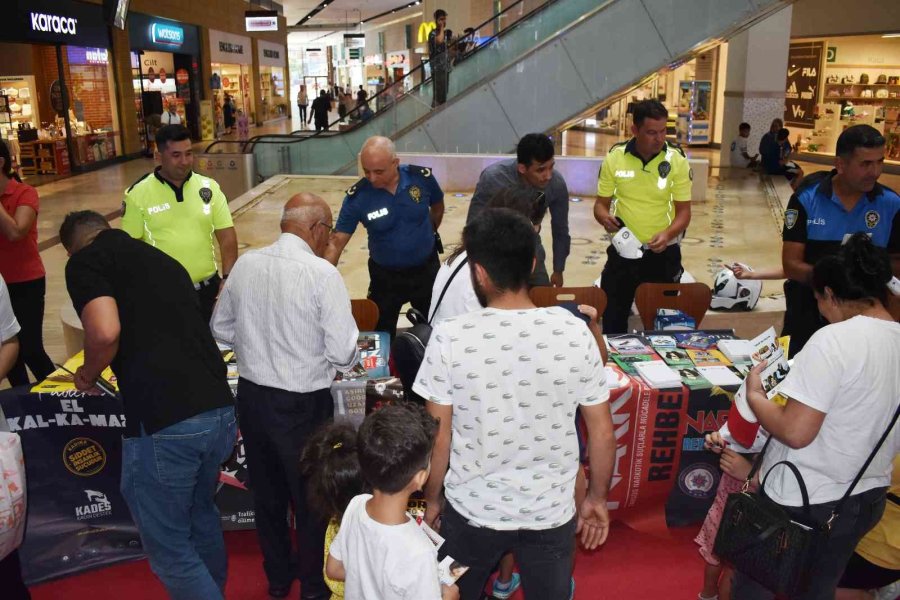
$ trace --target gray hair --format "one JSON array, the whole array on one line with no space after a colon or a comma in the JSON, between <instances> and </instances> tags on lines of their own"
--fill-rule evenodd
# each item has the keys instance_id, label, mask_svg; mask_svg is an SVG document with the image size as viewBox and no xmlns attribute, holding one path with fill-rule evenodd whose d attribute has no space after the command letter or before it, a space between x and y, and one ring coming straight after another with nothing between
<instances>
[{"instance_id":1,"label":"gray hair","mask_svg":"<svg viewBox=\"0 0 900 600\"><path fill-rule=\"evenodd\" d=\"M361 151L365 151L368 149L381 149L385 151L390 155L391 159L397 158L396 148L394 143L390 138L382 136L374 136L367 139Z\"/></svg>"},{"instance_id":2,"label":"gray hair","mask_svg":"<svg viewBox=\"0 0 900 600\"><path fill-rule=\"evenodd\" d=\"M281 222L314 223L325 219L326 215L324 210L321 206L313 205L302 206L283 209Z\"/></svg>"}]
</instances>

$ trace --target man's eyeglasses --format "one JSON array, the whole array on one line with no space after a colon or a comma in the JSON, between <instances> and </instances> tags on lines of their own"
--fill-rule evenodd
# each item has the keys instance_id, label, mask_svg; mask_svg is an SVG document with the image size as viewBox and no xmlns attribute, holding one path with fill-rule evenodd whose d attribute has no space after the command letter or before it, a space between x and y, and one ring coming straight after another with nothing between
<instances>
[{"instance_id":1,"label":"man's eyeglasses","mask_svg":"<svg viewBox=\"0 0 900 600\"><path fill-rule=\"evenodd\" d=\"M321 225L325 227L326 228L329 235L333 233L335 230L334 226L330 224L321 221L317 223L317 225Z\"/></svg>"}]
</instances>

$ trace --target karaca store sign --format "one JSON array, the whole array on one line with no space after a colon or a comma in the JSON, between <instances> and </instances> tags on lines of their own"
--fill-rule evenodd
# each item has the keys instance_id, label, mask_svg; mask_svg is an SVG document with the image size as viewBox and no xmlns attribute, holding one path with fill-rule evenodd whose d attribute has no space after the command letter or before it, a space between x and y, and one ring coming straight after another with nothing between
<instances>
[{"instance_id":1,"label":"karaca store sign","mask_svg":"<svg viewBox=\"0 0 900 600\"><path fill-rule=\"evenodd\" d=\"M418 34L417 38L419 43L426 43L431 32L436 29L436 23L433 21L429 22L428 21L421 23L418 29Z\"/></svg>"},{"instance_id":2,"label":"karaca store sign","mask_svg":"<svg viewBox=\"0 0 900 600\"><path fill-rule=\"evenodd\" d=\"M38 32L52 33L72 35L77 35L77 18L67 17L63 17L56 15L31 12L30 14L32 30Z\"/></svg>"}]
</instances>

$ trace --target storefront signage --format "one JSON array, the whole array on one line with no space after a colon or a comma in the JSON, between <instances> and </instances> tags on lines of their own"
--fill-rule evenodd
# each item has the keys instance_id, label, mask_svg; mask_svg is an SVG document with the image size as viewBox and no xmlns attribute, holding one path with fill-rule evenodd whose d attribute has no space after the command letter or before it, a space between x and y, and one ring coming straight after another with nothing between
<instances>
[{"instance_id":1,"label":"storefront signage","mask_svg":"<svg viewBox=\"0 0 900 600\"><path fill-rule=\"evenodd\" d=\"M57 79L52 82L50 88L50 93L49 91L51 105L53 109L58 116L63 116L65 112L64 110L62 92L62 86L60 80Z\"/></svg>"},{"instance_id":2,"label":"storefront signage","mask_svg":"<svg viewBox=\"0 0 900 600\"><path fill-rule=\"evenodd\" d=\"M285 67L285 50L284 46L260 40L257 40L258 50L258 58L260 66L281 67Z\"/></svg>"},{"instance_id":3,"label":"storefront signage","mask_svg":"<svg viewBox=\"0 0 900 600\"><path fill-rule=\"evenodd\" d=\"M837 47L831 46L827 47L826 58L826 63L836 63L837 59Z\"/></svg>"},{"instance_id":4,"label":"storefront signage","mask_svg":"<svg viewBox=\"0 0 900 600\"><path fill-rule=\"evenodd\" d=\"M134 12L128 14L127 26L132 50L151 50L197 56L201 55L198 28L195 26Z\"/></svg>"},{"instance_id":5,"label":"storefront signage","mask_svg":"<svg viewBox=\"0 0 900 600\"><path fill-rule=\"evenodd\" d=\"M417 37L418 43L426 43L431 32L436 29L436 23L432 21L430 22L426 21L426 22L421 23L418 29L418 35Z\"/></svg>"},{"instance_id":6,"label":"storefront signage","mask_svg":"<svg viewBox=\"0 0 900 600\"><path fill-rule=\"evenodd\" d=\"M259 31L278 31L278 16L277 11L245 11L245 23L246 31L250 32Z\"/></svg>"},{"instance_id":7,"label":"storefront signage","mask_svg":"<svg viewBox=\"0 0 900 600\"><path fill-rule=\"evenodd\" d=\"M251 51L252 43L249 37L236 35L211 29L209 31L210 49L210 63L251 65L252 61L252 55Z\"/></svg>"},{"instance_id":8,"label":"storefront signage","mask_svg":"<svg viewBox=\"0 0 900 600\"><path fill-rule=\"evenodd\" d=\"M181 26L159 23L152 23L150 30L150 38L153 43L176 47L180 47L184 41L184 30Z\"/></svg>"},{"instance_id":9,"label":"storefront signage","mask_svg":"<svg viewBox=\"0 0 900 600\"><path fill-rule=\"evenodd\" d=\"M824 47L824 42L804 42L791 44L789 50L784 119L785 125L795 127L812 129L815 125L815 107L817 102Z\"/></svg>"},{"instance_id":10,"label":"storefront signage","mask_svg":"<svg viewBox=\"0 0 900 600\"><path fill-rule=\"evenodd\" d=\"M103 17L103 10L100 3L93 4L71 0L4 0L2 4L4 9L4 18L0 20L0 41L9 42L56 44L73 44L92 47L109 47L108 27Z\"/></svg>"},{"instance_id":11,"label":"storefront signage","mask_svg":"<svg viewBox=\"0 0 900 600\"><path fill-rule=\"evenodd\" d=\"M31 12L30 15L31 27L33 31L48 32L71 35L73 36L77 35L77 19L69 17L61 17L57 15Z\"/></svg>"},{"instance_id":12,"label":"storefront signage","mask_svg":"<svg viewBox=\"0 0 900 600\"><path fill-rule=\"evenodd\" d=\"M109 51L104 48L88 48L72 46L67 46L66 48L69 64L78 65L107 65L109 61Z\"/></svg>"}]
</instances>

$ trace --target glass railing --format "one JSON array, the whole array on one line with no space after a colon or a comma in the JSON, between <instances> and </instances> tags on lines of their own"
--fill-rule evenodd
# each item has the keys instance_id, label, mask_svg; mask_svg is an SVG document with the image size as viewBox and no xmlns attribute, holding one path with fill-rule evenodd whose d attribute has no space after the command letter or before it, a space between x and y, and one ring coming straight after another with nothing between
<instances>
[{"instance_id":1,"label":"glass railing","mask_svg":"<svg viewBox=\"0 0 900 600\"><path fill-rule=\"evenodd\" d=\"M380 109L367 122L361 122L337 135L307 135L301 138L281 135L259 136L245 146L254 153L259 174L264 178L280 173L294 173L328 175L343 171L356 172L356 157L365 140L375 134L393 138L418 124L432 112L433 87L430 79L404 93L399 93L403 82L398 82L369 101ZM546 41L588 12L598 7L598 0L521 0L508 4L502 12L478 27L481 32L499 32L483 40L475 50L458 59L451 72L447 98L448 102L489 78L536 46ZM415 70L406 76L412 80L423 75ZM342 122L331 123L330 130L341 128Z\"/></svg>"}]
</instances>

